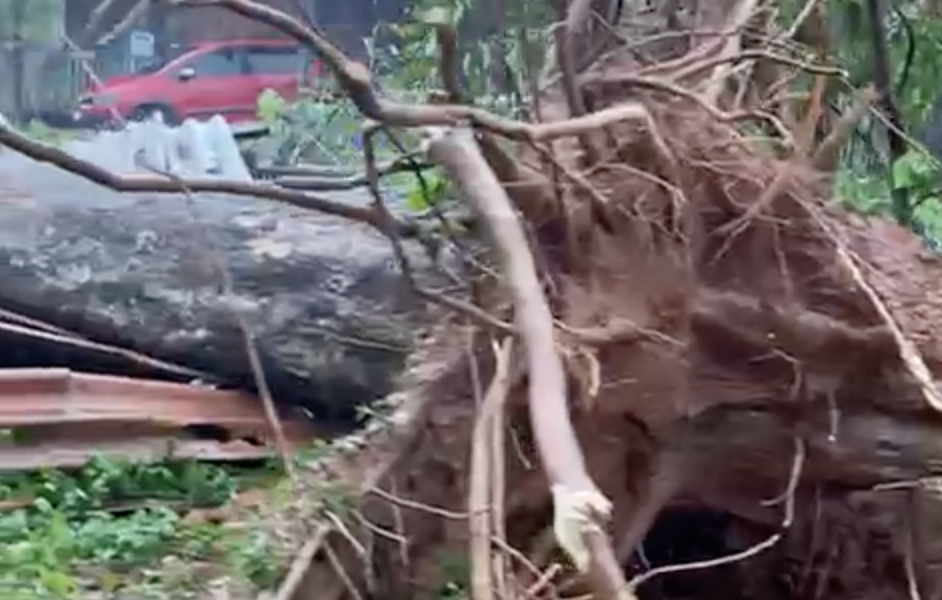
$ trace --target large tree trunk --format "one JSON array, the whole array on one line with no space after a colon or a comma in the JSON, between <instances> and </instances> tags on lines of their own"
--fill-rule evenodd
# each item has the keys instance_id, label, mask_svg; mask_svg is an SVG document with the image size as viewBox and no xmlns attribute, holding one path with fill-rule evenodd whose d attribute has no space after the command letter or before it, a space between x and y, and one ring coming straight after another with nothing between
<instances>
[{"instance_id":1,"label":"large tree trunk","mask_svg":"<svg viewBox=\"0 0 942 600\"><path fill-rule=\"evenodd\" d=\"M86 182L50 167L7 153L0 162L0 181L4 189L0 212L0 305L66 328L95 340L139 350L207 372L223 383L252 385L253 379L236 314L242 314L259 347L276 402L304 406L326 425L333 419L350 422L356 405L385 394L411 347L420 317L399 275L388 241L373 231L263 200L201 195L190 201L181 195L123 195ZM225 280L217 266L221 260L231 277L232 297L226 297ZM360 193L349 194L349 202L366 203L369 199ZM421 252L414 259L421 265Z\"/></svg>"}]
</instances>

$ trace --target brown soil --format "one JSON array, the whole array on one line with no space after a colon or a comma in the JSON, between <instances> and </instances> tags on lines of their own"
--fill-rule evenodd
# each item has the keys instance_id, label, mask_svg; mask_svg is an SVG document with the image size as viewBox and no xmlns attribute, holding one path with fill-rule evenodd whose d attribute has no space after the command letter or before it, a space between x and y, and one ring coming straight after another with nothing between
<instances>
[{"instance_id":1,"label":"brown soil","mask_svg":"<svg viewBox=\"0 0 942 600\"><path fill-rule=\"evenodd\" d=\"M919 381L918 360L938 379L942 362L942 260L928 255L914 236L891 223L849 215L832 202L829 179L800 158L781 159L729 123L723 123L686 97L636 86L611 87L590 102L595 110L629 101L641 102L651 114L654 130L632 123L607 128L602 159L586 166L578 140L556 143L555 160L590 181L594 194L531 151L520 160L559 185L544 197L511 192L532 232L557 319L583 332L633 322L635 334L589 345L562 330L558 339L571 374L571 412L593 479L616 506L609 530L629 578L653 567L714 559L746 550L778 533L764 550L726 564L653 577L637 589L642 598L846 599L936 597L942 590L934 575L942 566L942 547L936 542L940 511L930 479L942 466L942 419ZM446 368L405 390L424 407L371 483L405 501L367 494L363 508L366 518L390 535L373 535L369 561L374 597L407 599L439 591L452 557L467 555L468 466L475 409L471 360L459 328L443 327L432 343L434 358L450 357ZM567 564L552 540L552 501L529 428L525 380L516 385L508 406L506 542L529 559L510 553L509 562L521 587L530 586L553 560ZM585 592L577 578L560 575L535 598L574 597ZM485 384L493 371L488 331L479 331L474 362ZM546 94L546 114L563 115L558 89ZM901 342L912 342L920 355L904 360ZM630 61L609 60L605 71L631 68Z\"/></svg>"},{"instance_id":2,"label":"brown soil","mask_svg":"<svg viewBox=\"0 0 942 600\"><path fill-rule=\"evenodd\" d=\"M890 223L853 217L830 205L827 180L804 166L789 165L750 148L735 130L668 96L650 96L645 100L676 162L665 166L642 135L629 133L604 165L591 171L591 182L606 197L610 233L597 226L579 242L581 259L551 271L558 317L574 328L599 327L625 320L661 335L589 349L566 343L573 380L572 413L593 477L617 507L610 530L630 576L650 566L711 559L744 550L781 530L785 537L766 551L732 564L655 578L638 589L643 598L910 598L907 561L913 564L924 598L941 591L932 576L942 555L933 531L939 506L930 492L910 486L883 486L933 475L942 459L942 422L902 361L896 339L836 250L842 244L863 263L865 277L937 377L942 355L935 328L942 322L942 261L927 254L913 235ZM468 498L466 476L474 409L467 357L463 357L421 392L433 400L418 432L379 485L403 497L461 513ZM377 524L408 537L408 546L377 537L372 566L386 598L412 597L439 585L444 555L466 551L466 522L395 504L373 496L365 512ZM522 384L514 393L508 453L507 541L541 568L558 556L551 542L552 509L545 479L532 446ZM799 443L808 450L798 472L793 521L783 529L784 499ZM750 211L783 168L793 169L781 192L753 215ZM567 224L550 220L539 228L545 252L554 253L552 232ZM518 563L513 564L527 586L535 577ZM492 367L481 350L479 360L485 382ZM569 189L565 203L586 202L576 191ZM593 360L598 364L599 381L586 375ZM730 225L742 217L743 227L731 233ZM651 178L669 179L672 190ZM577 595L578 585L560 594Z\"/></svg>"}]
</instances>

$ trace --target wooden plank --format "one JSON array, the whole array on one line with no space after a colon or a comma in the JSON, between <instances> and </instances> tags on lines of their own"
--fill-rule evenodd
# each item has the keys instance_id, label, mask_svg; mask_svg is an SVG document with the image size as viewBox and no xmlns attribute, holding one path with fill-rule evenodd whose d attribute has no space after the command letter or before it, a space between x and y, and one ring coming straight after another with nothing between
<instances>
[{"instance_id":1,"label":"wooden plank","mask_svg":"<svg viewBox=\"0 0 942 600\"><path fill-rule=\"evenodd\" d=\"M0 369L0 427L11 428L56 425L78 425L94 423L140 423L177 428L199 425L212 425L237 431L249 431L263 434L271 429L261 401L243 393L158 381L79 373L64 369ZM313 425L295 420L285 420L284 427L294 437L309 437L315 434Z\"/></svg>"},{"instance_id":2,"label":"wooden plank","mask_svg":"<svg viewBox=\"0 0 942 600\"><path fill-rule=\"evenodd\" d=\"M204 440L187 440L170 437L157 437L121 441L89 442L82 443L60 442L31 446L0 447L0 471L28 471L43 468L76 468L82 466L95 457L103 457L137 463L155 463L170 459L192 459L204 461L233 462L265 459L273 454L271 449L252 445L241 441L223 443Z\"/></svg>"}]
</instances>

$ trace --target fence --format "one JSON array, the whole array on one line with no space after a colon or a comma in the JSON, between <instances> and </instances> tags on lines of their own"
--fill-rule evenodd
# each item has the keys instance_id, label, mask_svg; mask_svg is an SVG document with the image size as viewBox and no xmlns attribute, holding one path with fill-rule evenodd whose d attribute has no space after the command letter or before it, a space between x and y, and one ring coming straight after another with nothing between
<instances>
[{"instance_id":1,"label":"fence","mask_svg":"<svg viewBox=\"0 0 942 600\"><path fill-rule=\"evenodd\" d=\"M74 108L77 99L92 83L88 73L89 69L99 77L107 77L128 71L130 59L120 46L114 43L84 55L77 56L62 47L23 44L18 48L10 43L0 45L0 81L5 82L0 87L0 113L21 118L49 112L67 112Z\"/></svg>"}]
</instances>

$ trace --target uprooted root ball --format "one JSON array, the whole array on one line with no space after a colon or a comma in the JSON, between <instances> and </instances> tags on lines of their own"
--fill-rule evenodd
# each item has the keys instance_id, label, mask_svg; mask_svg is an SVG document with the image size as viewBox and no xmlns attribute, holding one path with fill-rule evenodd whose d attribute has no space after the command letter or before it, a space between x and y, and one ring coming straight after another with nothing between
<instances>
[{"instance_id":1,"label":"uprooted root ball","mask_svg":"<svg viewBox=\"0 0 942 600\"><path fill-rule=\"evenodd\" d=\"M918 486L896 483L929 475L942 454L937 418L910 360L901 359L900 336L912 341L931 372L938 371L942 350L935 341L942 262L925 254L914 237L887 222L865 222L830 205L826 177L800 164L765 155L730 125L720 123L683 100L657 101L650 113L667 155L652 147L650 132L628 127L599 164L579 168L574 155L556 157L586 180L562 185L561 211L534 226L557 317L566 325L558 338L571 378L571 411L592 476L616 506L610 530L629 577L667 564L707 561L701 568L649 578L639 589L641 596L750 598L907 597L913 571L928 593L933 587L935 500ZM469 358L459 351L454 366L422 392L432 402L419 433L380 484L401 496L460 513L466 509L466 472L475 412ZM523 586L533 585L554 560L567 564L552 542L552 504L530 433L522 379L510 397L506 447L506 543L530 559L528 564L512 553L505 559ZM439 585L448 556L463 555L468 525L460 518L373 497L366 505L368 517L408 539L407 544L376 537L375 574L403 597ZM481 331L476 370L486 384L492 367L487 333ZM567 598L579 592L562 573L552 579ZM605 202L575 226L576 212L592 204L591 194ZM749 556L712 567L710 561L741 552ZM748 550L779 532L783 535L753 554ZM592 339L567 334L594 331Z\"/></svg>"}]
</instances>

